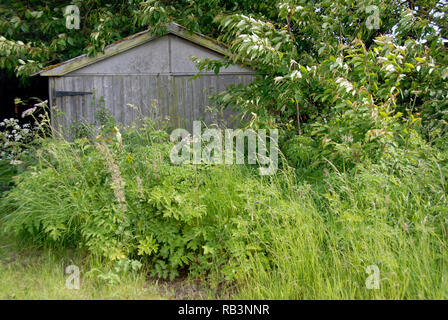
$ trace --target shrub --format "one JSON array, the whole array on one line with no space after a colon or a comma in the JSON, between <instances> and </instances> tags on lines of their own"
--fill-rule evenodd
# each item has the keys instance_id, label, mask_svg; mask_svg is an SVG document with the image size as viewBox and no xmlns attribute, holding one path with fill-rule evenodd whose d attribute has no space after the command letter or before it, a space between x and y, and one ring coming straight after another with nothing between
<instances>
[{"instance_id":1,"label":"shrub","mask_svg":"<svg viewBox=\"0 0 448 320\"><path fill-rule=\"evenodd\" d=\"M232 236L232 229L238 218L250 216L253 204L268 192L259 180L245 171L250 169L207 165L198 167L171 165L168 154L173 144L168 142L166 133L144 127L130 129L121 134L116 128L113 136L103 136L99 140L91 142L85 138L72 143L58 140L47 140L39 151L37 164L17 177L15 187L1 204L2 211L6 213L2 220L4 230L43 246L87 247L91 253L113 261L127 258L140 259L153 267L152 275L174 278L183 269L196 276L205 276L211 271L216 271L226 264L234 253L228 250Z\"/></svg>"}]
</instances>

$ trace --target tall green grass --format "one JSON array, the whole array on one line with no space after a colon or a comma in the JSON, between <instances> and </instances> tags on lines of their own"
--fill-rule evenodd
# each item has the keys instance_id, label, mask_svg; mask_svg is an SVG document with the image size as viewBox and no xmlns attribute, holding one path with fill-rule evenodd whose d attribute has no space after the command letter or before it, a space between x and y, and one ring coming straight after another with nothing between
<instances>
[{"instance_id":1,"label":"tall green grass","mask_svg":"<svg viewBox=\"0 0 448 320\"><path fill-rule=\"evenodd\" d=\"M446 233L448 213L446 156L429 147L402 153L376 164L360 164L348 172L340 172L329 160L327 166L311 167L297 175L285 163L276 176L261 178L253 168L242 166L198 165L171 165L168 155L171 147L164 132L144 127L121 131L122 136L113 128L95 140L79 139L72 143L46 138L36 156L37 162L15 178L15 186L0 203L3 230L42 247L86 249L99 263L112 264L120 260L141 262L152 276L175 279L180 273L205 280L217 288L223 285L238 298L251 299L448 299L447 280L447 237ZM370 275L366 270L371 265L379 269L379 289L369 289L365 283Z\"/></svg>"},{"instance_id":2,"label":"tall green grass","mask_svg":"<svg viewBox=\"0 0 448 320\"><path fill-rule=\"evenodd\" d=\"M374 168L363 169L352 176L336 173L326 178L327 190L323 194L305 186L299 187L296 192L290 193L284 207L273 209L273 218L260 222L266 225L268 238L253 238L254 243L263 243L267 251L250 255L247 259L247 268L240 275L241 287L239 298L258 299L413 299L445 299L448 295L446 283L448 271L446 230L448 207L444 182L435 165L431 168L418 168L415 175L398 178ZM380 273L379 290L368 289L366 285L368 274L366 268L372 265L378 266Z\"/></svg>"},{"instance_id":3,"label":"tall green grass","mask_svg":"<svg viewBox=\"0 0 448 320\"><path fill-rule=\"evenodd\" d=\"M108 283L98 277L92 270L106 274L109 270L109 266L100 263L91 256L87 256L83 250L42 250L32 246L27 246L9 237L0 236L0 300L7 299L21 300L28 299L50 300L55 299L79 299L83 300L90 299L164 299L171 298L174 294L169 290L163 290L154 282L147 281L144 273L130 273L123 275L119 281L112 283ZM68 265L75 265L79 267L80 273L80 289L68 289L66 283L70 274L65 273Z\"/></svg>"}]
</instances>

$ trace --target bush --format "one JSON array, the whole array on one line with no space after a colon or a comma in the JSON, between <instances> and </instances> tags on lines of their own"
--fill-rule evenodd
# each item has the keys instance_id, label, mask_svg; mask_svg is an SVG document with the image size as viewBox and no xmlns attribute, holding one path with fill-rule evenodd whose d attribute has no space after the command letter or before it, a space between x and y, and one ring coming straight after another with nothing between
<instances>
[{"instance_id":1,"label":"bush","mask_svg":"<svg viewBox=\"0 0 448 320\"><path fill-rule=\"evenodd\" d=\"M3 229L42 246L87 247L91 253L109 260L118 260L126 258L140 259L153 267L153 275L172 279L185 269L195 276L202 276L217 270L228 262L233 253L228 250L235 218L249 217L252 205L268 192L258 179L250 176L248 169L219 166L178 166L170 164L169 155L172 145L168 142L167 133L147 128L125 130L123 135L116 129L115 136L104 136L90 143L85 137L72 143L56 140L46 140L39 152L37 164L17 177L15 187L1 204L2 211L7 213L2 218Z\"/></svg>"}]
</instances>

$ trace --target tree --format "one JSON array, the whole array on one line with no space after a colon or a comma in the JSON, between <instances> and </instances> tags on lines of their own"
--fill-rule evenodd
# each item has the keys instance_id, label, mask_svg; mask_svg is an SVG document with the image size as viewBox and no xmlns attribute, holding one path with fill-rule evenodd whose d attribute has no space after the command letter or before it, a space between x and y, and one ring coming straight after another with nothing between
<instances>
[{"instance_id":1,"label":"tree","mask_svg":"<svg viewBox=\"0 0 448 320\"><path fill-rule=\"evenodd\" d=\"M308 144L313 146L321 162L328 157L344 166L348 163L356 163L366 157L378 159L406 140L410 130L423 121L422 129L428 138L448 132L448 59L446 43L446 12L445 1L356 1L350 0L306 1L299 0L281 2L278 6L279 17L274 21L259 19L243 14L221 15L215 19L223 33L221 40L230 44L234 60L243 60L263 76L249 86L236 88L230 92L221 95L221 103L239 105L247 114L252 115L251 125L270 127L276 125L285 129L283 136L306 133ZM214 62L203 62L199 65L203 68L215 68Z\"/></svg>"},{"instance_id":2,"label":"tree","mask_svg":"<svg viewBox=\"0 0 448 320\"><path fill-rule=\"evenodd\" d=\"M119 1L91 0L76 0L69 3L65 1L34 0L22 1L4 0L0 6L0 68L13 72L20 76L26 76L40 69L44 66L60 62L74 57L83 53L94 55L103 50L106 45L147 28L156 33L160 31L167 21L175 21L185 26L192 31L198 31L211 36L217 36L217 28L212 22L215 16L222 13L243 12L249 12L253 14L270 16L275 1L252 1L234 0L230 1L200 0L165 0L161 1L147 0L123 0ZM66 13L65 8L69 5L75 5L79 8L80 18L80 29L67 29L66 20L70 19L70 12Z\"/></svg>"}]
</instances>

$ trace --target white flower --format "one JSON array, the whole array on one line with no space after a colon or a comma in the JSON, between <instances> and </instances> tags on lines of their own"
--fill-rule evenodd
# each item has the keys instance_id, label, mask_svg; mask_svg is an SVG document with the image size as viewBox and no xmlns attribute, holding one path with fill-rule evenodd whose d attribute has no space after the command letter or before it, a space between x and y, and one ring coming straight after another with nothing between
<instances>
[{"instance_id":1,"label":"white flower","mask_svg":"<svg viewBox=\"0 0 448 320\"><path fill-rule=\"evenodd\" d=\"M10 161L10 164L13 165L18 165L22 164L22 161L18 160L14 160Z\"/></svg>"},{"instance_id":2,"label":"white flower","mask_svg":"<svg viewBox=\"0 0 448 320\"><path fill-rule=\"evenodd\" d=\"M386 66L385 69L386 71L390 72L394 72L396 71L395 67L391 64L390 64Z\"/></svg>"},{"instance_id":3,"label":"white flower","mask_svg":"<svg viewBox=\"0 0 448 320\"><path fill-rule=\"evenodd\" d=\"M345 88L346 92L348 93L353 90L353 85L347 80L344 78L340 77L336 79L336 83L338 83L341 87Z\"/></svg>"},{"instance_id":4,"label":"white flower","mask_svg":"<svg viewBox=\"0 0 448 320\"><path fill-rule=\"evenodd\" d=\"M274 80L276 83L284 79L282 76L278 76L274 78Z\"/></svg>"},{"instance_id":5,"label":"white flower","mask_svg":"<svg viewBox=\"0 0 448 320\"><path fill-rule=\"evenodd\" d=\"M302 75L300 71L296 70L294 70L291 74L291 79L293 80L302 78Z\"/></svg>"},{"instance_id":6,"label":"white flower","mask_svg":"<svg viewBox=\"0 0 448 320\"><path fill-rule=\"evenodd\" d=\"M352 143L353 141L353 136L351 135L344 135L342 138L343 141L347 143Z\"/></svg>"}]
</instances>

